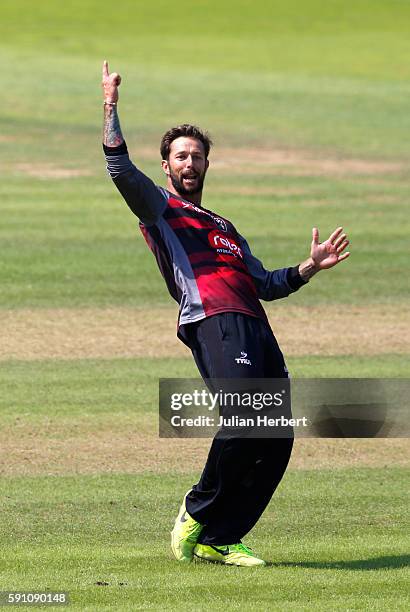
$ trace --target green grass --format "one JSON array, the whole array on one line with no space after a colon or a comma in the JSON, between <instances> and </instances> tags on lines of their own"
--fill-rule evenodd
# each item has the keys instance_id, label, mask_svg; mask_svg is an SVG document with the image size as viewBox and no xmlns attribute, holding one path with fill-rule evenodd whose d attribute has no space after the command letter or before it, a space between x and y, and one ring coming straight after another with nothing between
<instances>
[{"instance_id":1,"label":"green grass","mask_svg":"<svg viewBox=\"0 0 410 612\"><path fill-rule=\"evenodd\" d=\"M410 49L407 37L406 19L410 16L409 3L398 0L358 0L353 7L340 1L306 0L287 3L282 0L266 3L258 0L251 5L246 0L200 1L193 5L186 0L181 0L176 11L170 11L166 0L157 0L149 5L139 0L122 0L120 10L114 10L110 2L93 0L86 3L76 0L65 6L50 1L44 2L34 12L29 0L18 0L2 9L3 20L2 43L10 49L19 48L23 55L34 51L45 53L55 52L69 57L115 53L115 57L126 57L140 64L186 67L208 67L233 70L301 72L307 74L333 74L401 80L409 76L409 68L404 59Z\"/></svg>"},{"instance_id":2,"label":"green grass","mask_svg":"<svg viewBox=\"0 0 410 612\"><path fill-rule=\"evenodd\" d=\"M142 306L171 303L152 255L145 244L134 217L101 170L100 179L79 179L49 182L24 178L14 179L1 188L7 191L3 203L5 218L0 231L4 256L0 307L79 306L122 304ZM340 223L348 230L351 241L352 258L337 269L324 273L296 295L290 298L291 303L361 303L400 302L408 299L409 292L406 271L408 256L408 236L410 229L406 184L387 185L377 191L377 196L393 197L396 201L385 204L371 202L377 189L366 183L347 184L341 180L303 180L296 178L287 186L306 188L306 195L268 197L255 195L249 205L249 197L229 195L222 198L212 192L213 186L211 182L207 205L232 219L241 233L246 236L254 253L271 269L294 265L307 257L311 236L311 227L317 224L321 230L323 240ZM284 187L283 177L270 180L266 177L254 179L256 184ZM244 178L233 184L249 185L249 179ZM214 189L223 181L218 176ZM233 181L228 177L225 183Z\"/></svg>"},{"instance_id":3,"label":"green grass","mask_svg":"<svg viewBox=\"0 0 410 612\"><path fill-rule=\"evenodd\" d=\"M178 507L181 494L197 476L113 475L82 477L46 477L5 479L1 480L2 520L0 528L3 557L9 560L1 571L2 589L49 589L70 591L73 609L172 610L193 609L308 610L385 609L406 610L406 567L409 561L403 531L406 527L406 511L408 500L403 487L404 470L393 469L370 469L305 471L289 473L248 542L272 564L266 568L247 570L197 564L183 567L172 560L168 542L172 519Z\"/></svg>"},{"instance_id":4,"label":"green grass","mask_svg":"<svg viewBox=\"0 0 410 612\"><path fill-rule=\"evenodd\" d=\"M106 176L100 145L101 115L100 70L103 57L110 58L112 68L123 72L120 118L135 161L157 181L162 181L159 165L139 154L140 145L157 148L163 130L180 121L194 121L210 129L217 149L225 145L267 149L303 147L315 155L391 159L404 165L399 175L381 171L371 177L281 176L213 171L209 173L205 205L231 217L269 269L295 264L307 256L312 225L318 225L324 238L336 225L344 224L352 240L352 259L339 270L325 274L293 299L295 303L340 302L359 303L404 301L409 297L406 275L410 185L405 168L410 158L406 134L410 127L408 110L410 49L405 27L410 11L409 3L362 0L349 9L342 0L294 2L220 2L180 3L177 11L169 11L167 3L122 2L118 12L109 3L77 1L66 6L46 0L34 10L28 0L20 0L0 7L0 48L3 57L4 109L0 122L2 141L0 164L9 177L0 187L3 213L0 232L3 254L1 308L125 304L148 305L170 302L161 278L131 215ZM51 165L88 171L90 176L63 180L27 177L19 164ZM217 186L282 188L282 196L217 195ZM283 195L283 188L303 190L299 196Z\"/></svg>"},{"instance_id":5,"label":"green grass","mask_svg":"<svg viewBox=\"0 0 410 612\"><path fill-rule=\"evenodd\" d=\"M158 378L200 378L192 358L168 359L139 358L135 359L124 359L36 361L16 361L2 362L0 368L0 385L2 389L0 400L0 419L4 422L19 416L35 423L39 419L50 417L55 419L68 418L74 423L80 418L86 416L98 424L103 417L110 417L113 421L131 417L136 428L140 418L148 414L151 420L157 419L158 399ZM409 376L408 365L401 355L390 354L377 356L295 357L286 360L292 376L296 378L350 378L404 378Z\"/></svg>"},{"instance_id":6,"label":"green grass","mask_svg":"<svg viewBox=\"0 0 410 612\"><path fill-rule=\"evenodd\" d=\"M156 181L162 181L159 164L140 150L157 149L162 132L178 122L192 121L209 129L218 148L252 148L261 170L256 174L211 167L207 181L204 205L231 218L269 269L294 264L307 255L312 225L319 225L322 237L342 223L352 239L352 258L341 267L315 279L288 302L301 305L334 303L355 305L407 303L409 295L407 278L410 186L408 164L410 45L408 34L410 3L402 0L359 0L353 4L335 0L185 2L172 5L161 0L149 3L140 0L69 2L16 0L0 6L0 49L2 60L2 113L0 119L1 222L0 309L125 305L147 308L171 303L164 284L131 215L105 174L100 142L102 114L100 84L101 61L107 56L111 68L123 74L119 115L134 161ZM168 533L181 496L198 474L160 474L100 474L56 476L0 478L0 589L65 589L70 591L74 608L91 610L184 609L207 610L408 610L405 589L407 506L402 468L327 470L290 472L248 542L273 563L269 568L247 571L202 565L180 566L170 558ZM46 451L65 436L72 440L103 430L118 436L123 431L152 432L157 419L157 378L198 375L190 359L110 359L71 361L5 362L0 363L0 428L16 437L23 431L29 450L40 438ZM286 359L293 376L408 377L407 356L390 354L377 356L295 357ZM382 160L402 166L395 174L382 167L371 175L305 175L294 166L287 175L269 174L263 165L265 149L303 150L313 157ZM88 175L66 179L41 177L42 167L87 171ZM27 175L27 164L34 165L41 176ZM254 188L254 196L240 195L241 188ZM220 195L224 187L236 188L236 193ZM272 196L257 191L270 188Z\"/></svg>"}]
</instances>

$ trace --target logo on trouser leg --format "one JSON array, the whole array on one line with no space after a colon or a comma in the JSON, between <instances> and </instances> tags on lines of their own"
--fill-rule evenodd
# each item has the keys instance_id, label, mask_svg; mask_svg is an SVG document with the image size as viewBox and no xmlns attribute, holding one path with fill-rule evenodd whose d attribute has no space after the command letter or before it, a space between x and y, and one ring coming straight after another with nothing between
<instances>
[{"instance_id":1,"label":"logo on trouser leg","mask_svg":"<svg viewBox=\"0 0 410 612\"><path fill-rule=\"evenodd\" d=\"M251 363L250 359L247 358L247 353L243 351L241 351L241 357L239 357L235 358L236 363L239 364L251 365Z\"/></svg>"}]
</instances>

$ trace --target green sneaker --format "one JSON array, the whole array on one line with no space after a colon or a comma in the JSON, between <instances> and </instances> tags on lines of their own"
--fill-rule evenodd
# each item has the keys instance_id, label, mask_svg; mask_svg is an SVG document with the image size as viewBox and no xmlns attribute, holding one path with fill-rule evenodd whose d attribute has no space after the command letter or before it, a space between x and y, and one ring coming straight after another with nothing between
<instances>
[{"instance_id":1,"label":"green sneaker","mask_svg":"<svg viewBox=\"0 0 410 612\"><path fill-rule=\"evenodd\" d=\"M223 546L217 546L197 544L194 549L194 554L197 558L212 562L223 563L223 564L241 566L262 566L266 565L265 561L257 557L253 551L241 543Z\"/></svg>"},{"instance_id":2,"label":"green sneaker","mask_svg":"<svg viewBox=\"0 0 410 612\"><path fill-rule=\"evenodd\" d=\"M171 545L172 551L177 560L185 562L190 562L193 557L193 551L194 549L203 526L192 518L188 513L186 509L185 500L188 493L187 493L180 508L179 513L175 521L174 527L171 533Z\"/></svg>"}]
</instances>

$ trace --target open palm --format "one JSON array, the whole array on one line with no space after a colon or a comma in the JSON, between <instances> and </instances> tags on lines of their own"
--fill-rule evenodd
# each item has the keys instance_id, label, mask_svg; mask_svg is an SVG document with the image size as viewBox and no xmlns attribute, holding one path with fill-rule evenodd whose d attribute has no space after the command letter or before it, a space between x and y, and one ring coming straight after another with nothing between
<instances>
[{"instance_id":1,"label":"open palm","mask_svg":"<svg viewBox=\"0 0 410 612\"><path fill-rule=\"evenodd\" d=\"M347 258L351 254L348 252L342 253L349 243L347 239L342 227L339 227L331 234L327 240L321 243L319 241L319 231L317 228L313 228L312 233L311 256L318 270L329 269Z\"/></svg>"}]
</instances>

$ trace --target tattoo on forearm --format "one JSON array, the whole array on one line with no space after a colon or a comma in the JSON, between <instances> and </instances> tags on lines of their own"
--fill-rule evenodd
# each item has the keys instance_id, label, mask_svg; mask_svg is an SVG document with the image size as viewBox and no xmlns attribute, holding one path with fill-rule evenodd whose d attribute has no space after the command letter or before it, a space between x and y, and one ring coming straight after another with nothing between
<instances>
[{"instance_id":1,"label":"tattoo on forearm","mask_svg":"<svg viewBox=\"0 0 410 612\"><path fill-rule=\"evenodd\" d=\"M116 106L105 105L104 110L103 142L105 146L112 147L116 147L123 143L124 139L122 134Z\"/></svg>"},{"instance_id":2,"label":"tattoo on forearm","mask_svg":"<svg viewBox=\"0 0 410 612\"><path fill-rule=\"evenodd\" d=\"M311 278L318 272L317 268L312 260L313 259L308 259L299 265L299 273L303 280L307 281Z\"/></svg>"}]
</instances>

